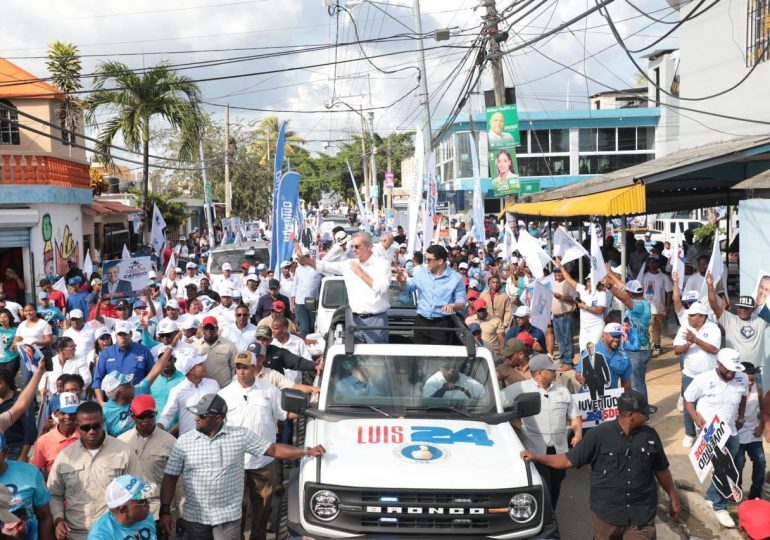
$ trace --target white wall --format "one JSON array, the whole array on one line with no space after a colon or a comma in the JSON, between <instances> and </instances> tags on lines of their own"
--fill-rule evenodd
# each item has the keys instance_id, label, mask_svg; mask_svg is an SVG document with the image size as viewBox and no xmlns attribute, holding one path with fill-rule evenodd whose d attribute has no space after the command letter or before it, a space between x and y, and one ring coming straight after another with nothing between
<instances>
[{"instance_id":1,"label":"white wall","mask_svg":"<svg viewBox=\"0 0 770 540\"><path fill-rule=\"evenodd\" d=\"M678 111L665 105L678 105L678 99L663 93L656 94L656 88L651 81L648 85L648 107L660 106L660 119L655 131L655 141L656 157L661 157L680 150L680 115ZM652 81L659 79L662 88L669 92L675 77L677 68L680 64L680 54L678 50L668 54L663 55L650 61L647 73Z\"/></svg>"},{"instance_id":2,"label":"white wall","mask_svg":"<svg viewBox=\"0 0 770 540\"><path fill-rule=\"evenodd\" d=\"M680 30L681 56L681 97L699 97L714 94L732 86L748 73L745 61L746 50L747 0L721 2L693 21L685 23ZM740 117L766 120L770 119L770 101L767 97L770 86L770 60L759 65L750 77L736 89L724 95L704 101L680 101L681 106ZM770 129L767 125L754 124L725 119L681 110L682 114L680 128L681 147L685 148L744 135L768 133ZM679 12L682 19L697 3L692 1Z\"/></svg>"},{"instance_id":3,"label":"white wall","mask_svg":"<svg viewBox=\"0 0 770 540\"><path fill-rule=\"evenodd\" d=\"M77 257L80 265L82 265L84 255L83 248L82 213L80 205L30 205L39 212L40 220L37 224L31 228L30 235L31 249L34 267L34 281L36 286L39 280L50 274L63 274L62 269L66 272L66 265L60 265L57 272L56 267L57 259L65 260L71 253ZM46 250L46 244L43 233L46 215L50 216L51 232L50 254L52 255L52 265L47 266L45 262Z\"/></svg>"}]
</instances>

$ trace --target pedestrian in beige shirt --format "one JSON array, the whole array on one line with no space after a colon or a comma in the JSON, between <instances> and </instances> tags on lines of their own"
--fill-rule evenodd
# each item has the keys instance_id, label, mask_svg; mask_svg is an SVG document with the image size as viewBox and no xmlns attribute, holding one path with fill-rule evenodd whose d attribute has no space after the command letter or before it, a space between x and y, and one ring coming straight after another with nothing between
<instances>
[{"instance_id":1,"label":"pedestrian in beige shirt","mask_svg":"<svg viewBox=\"0 0 770 540\"><path fill-rule=\"evenodd\" d=\"M554 267L553 274L554 280L552 284L553 299L552 304L552 316L554 336L559 348L559 357L563 366L574 368L573 319L573 314L576 309L576 302L577 292L565 278L561 267Z\"/></svg>"},{"instance_id":2,"label":"pedestrian in beige shirt","mask_svg":"<svg viewBox=\"0 0 770 540\"><path fill-rule=\"evenodd\" d=\"M138 468L136 475L148 483L159 485L162 481L166 464L172 448L176 442L176 438L162 429L156 427L157 408L154 400L151 395L140 395L135 397L131 404L130 412L135 424L134 428L122 434L117 438L131 447L137 460ZM159 516L160 500L159 488L156 489L149 498L150 512L155 516Z\"/></svg>"},{"instance_id":3,"label":"pedestrian in beige shirt","mask_svg":"<svg viewBox=\"0 0 770 540\"><path fill-rule=\"evenodd\" d=\"M216 380L220 388L227 386L233 379L235 375L235 357L238 352L233 342L218 335L218 326L217 319L211 315L203 319L201 326L203 330L203 339L197 341L194 345L200 355L206 358L205 362L207 377Z\"/></svg>"},{"instance_id":4,"label":"pedestrian in beige shirt","mask_svg":"<svg viewBox=\"0 0 770 540\"><path fill-rule=\"evenodd\" d=\"M480 298L486 302L488 311L491 316L496 317L502 321L503 327L505 329L509 328L511 324L512 314L512 301L510 297L502 291L502 283L500 277L496 276L491 276L488 281L489 289L481 293Z\"/></svg>"},{"instance_id":5,"label":"pedestrian in beige shirt","mask_svg":"<svg viewBox=\"0 0 770 540\"><path fill-rule=\"evenodd\" d=\"M104 416L100 405L95 402L84 402L78 408L76 417L81 436L79 441L72 444L60 452L55 461L47 482L47 486L52 495L50 506L54 520L56 539L84 540L96 520L108 511L104 496L105 491L110 482L121 475L138 474L138 464L129 446L105 433L104 426Z\"/></svg>"},{"instance_id":6,"label":"pedestrian in beige shirt","mask_svg":"<svg viewBox=\"0 0 770 540\"><path fill-rule=\"evenodd\" d=\"M482 339L484 343L489 349L493 350L496 358L500 357L501 351L503 347L505 330L503 326L502 320L497 317L491 316L488 312L487 304L483 299L478 299L472 304L475 311L474 315L467 317L465 321L466 325L475 323L480 325L482 332Z\"/></svg>"}]
</instances>

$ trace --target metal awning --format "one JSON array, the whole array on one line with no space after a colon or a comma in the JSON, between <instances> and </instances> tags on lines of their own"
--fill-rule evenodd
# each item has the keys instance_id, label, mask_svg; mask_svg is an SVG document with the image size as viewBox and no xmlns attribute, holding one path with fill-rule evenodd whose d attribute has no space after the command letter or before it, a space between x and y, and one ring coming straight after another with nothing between
<instances>
[{"instance_id":1,"label":"metal awning","mask_svg":"<svg viewBox=\"0 0 770 540\"><path fill-rule=\"evenodd\" d=\"M641 164L588 179L563 187L545 191L522 198L519 203L530 203L563 202L570 199L580 199L587 202L585 197L639 185L643 186L646 202L644 208L637 206L637 211L625 215L692 209L734 202L741 196L730 190L735 184L743 180L752 169L759 171L770 168L770 135L751 135L682 150ZM524 215L560 217L566 214L554 214L559 205L526 206L528 212L538 212ZM616 214L605 214L581 204L580 208L587 211L584 215L620 215ZM602 201L600 197L591 202Z\"/></svg>"},{"instance_id":2,"label":"metal awning","mask_svg":"<svg viewBox=\"0 0 770 540\"><path fill-rule=\"evenodd\" d=\"M743 181L733 186L732 189L739 190L768 189L770 189L770 170L767 170Z\"/></svg>"},{"instance_id":3,"label":"metal awning","mask_svg":"<svg viewBox=\"0 0 770 540\"><path fill-rule=\"evenodd\" d=\"M526 203L519 203L508 205L502 211L520 215L547 217L567 217L593 215L616 216L642 214L646 213L646 207L645 188L641 183L630 186L594 194L558 200Z\"/></svg>"}]
</instances>

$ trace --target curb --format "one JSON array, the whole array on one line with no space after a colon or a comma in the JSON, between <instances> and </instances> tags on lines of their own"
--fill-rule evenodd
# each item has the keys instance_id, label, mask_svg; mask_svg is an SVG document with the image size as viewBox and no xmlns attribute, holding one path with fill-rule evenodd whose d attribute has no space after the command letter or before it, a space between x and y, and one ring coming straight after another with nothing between
<instances>
[{"instance_id":1,"label":"curb","mask_svg":"<svg viewBox=\"0 0 770 540\"><path fill-rule=\"evenodd\" d=\"M688 482L675 481L675 485L679 494L682 508L681 522L677 523L672 520L668 513L668 495L658 486L659 501L657 515L658 521L673 533L672 538L680 538L684 540L693 539L720 538L720 540L741 540L741 536L737 529L728 529L721 526L714 515L713 510L709 507L701 494L695 491ZM733 512L733 517L737 524L737 517Z\"/></svg>"}]
</instances>

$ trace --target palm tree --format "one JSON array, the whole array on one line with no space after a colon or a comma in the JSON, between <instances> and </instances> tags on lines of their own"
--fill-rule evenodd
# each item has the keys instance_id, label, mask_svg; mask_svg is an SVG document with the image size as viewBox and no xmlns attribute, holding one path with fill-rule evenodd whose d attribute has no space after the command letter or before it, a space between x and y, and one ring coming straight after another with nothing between
<instances>
[{"instance_id":1,"label":"palm tree","mask_svg":"<svg viewBox=\"0 0 770 540\"><path fill-rule=\"evenodd\" d=\"M58 117L63 133L63 141L68 142L74 142L82 110L82 103L72 95L81 89L80 75L81 69L81 64L78 47L70 43L55 41L49 45L47 67L51 76L51 83L64 95L58 111Z\"/></svg>"},{"instance_id":2,"label":"palm tree","mask_svg":"<svg viewBox=\"0 0 770 540\"><path fill-rule=\"evenodd\" d=\"M149 223L150 211L148 200L150 125L152 118L160 117L179 133L179 158L190 162L195 161L203 122L203 115L200 107L201 93L196 83L188 77L177 74L165 61L140 73L135 72L121 62L108 61L98 64L94 80L94 91L88 99L87 121L91 125L96 126L96 111L105 108L116 114L101 126L96 149L103 153L98 159L106 166L114 165L110 146L118 133L122 135L123 142L128 149L143 155L143 182L142 197L143 223Z\"/></svg>"},{"instance_id":3,"label":"palm tree","mask_svg":"<svg viewBox=\"0 0 770 540\"><path fill-rule=\"evenodd\" d=\"M255 149L259 157L259 161L261 165L273 165L268 162L274 158L277 141L281 123L277 116L270 116L260 121L256 131L263 133L265 137L260 137L255 144ZM284 147L285 157L291 158L291 157L307 153L304 147L306 143L304 139L294 132L287 129L285 139L285 145Z\"/></svg>"}]
</instances>

